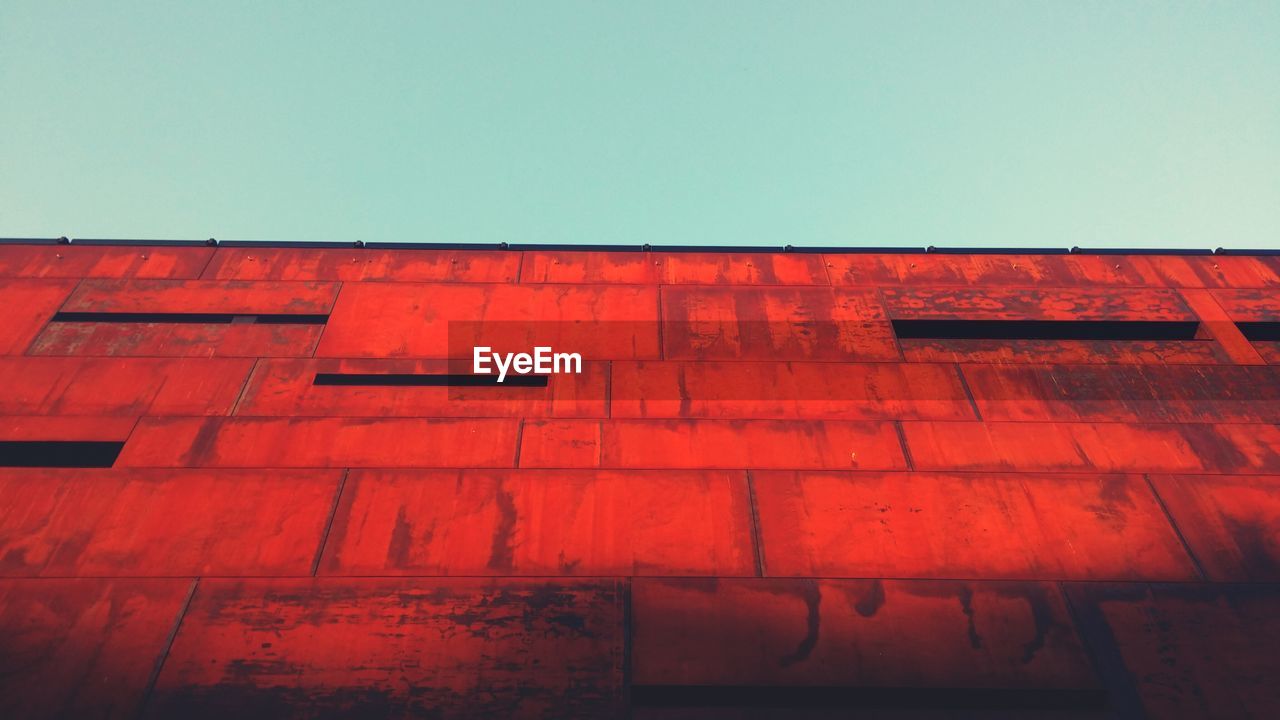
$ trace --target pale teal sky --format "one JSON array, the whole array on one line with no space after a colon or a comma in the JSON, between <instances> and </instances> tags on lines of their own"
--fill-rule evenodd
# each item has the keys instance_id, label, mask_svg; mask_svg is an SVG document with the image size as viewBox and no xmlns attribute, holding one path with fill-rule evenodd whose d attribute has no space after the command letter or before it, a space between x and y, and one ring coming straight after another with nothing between
<instances>
[{"instance_id":1,"label":"pale teal sky","mask_svg":"<svg viewBox=\"0 0 1280 720\"><path fill-rule=\"evenodd\" d=\"M1263 2L643 2L116 2L0 1L0 236L698 244L1280 247L1280 1Z\"/></svg>"}]
</instances>

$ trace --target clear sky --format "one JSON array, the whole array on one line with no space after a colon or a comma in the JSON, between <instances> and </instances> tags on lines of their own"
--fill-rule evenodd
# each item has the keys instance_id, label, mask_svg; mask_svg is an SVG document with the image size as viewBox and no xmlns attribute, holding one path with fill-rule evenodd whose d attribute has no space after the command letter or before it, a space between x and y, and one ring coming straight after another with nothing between
<instances>
[{"instance_id":1,"label":"clear sky","mask_svg":"<svg viewBox=\"0 0 1280 720\"><path fill-rule=\"evenodd\" d=\"M665 0L650 2L183 2L1 1L0 6L0 236L697 244L1280 247L1280 2L793 2Z\"/></svg>"}]
</instances>

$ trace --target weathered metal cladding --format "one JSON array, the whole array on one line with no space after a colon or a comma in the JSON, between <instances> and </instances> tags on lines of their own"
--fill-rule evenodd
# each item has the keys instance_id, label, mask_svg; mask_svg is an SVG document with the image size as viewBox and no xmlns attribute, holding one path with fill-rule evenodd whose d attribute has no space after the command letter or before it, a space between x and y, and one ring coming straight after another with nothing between
<instances>
[{"instance_id":1,"label":"weathered metal cladding","mask_svg":"<svg viewBox=\"0 0 1280 720\"><path fill-rule=\"evenodd\" d=\"M442 417L606 417L608 412L609 364L589 361L582 364L582 374L549 375L546 387L435 387L315 385L317 373L347 373L428 375L471 374L470 360L462 363L440 360L400 359L306 359L302 360L260 360L236 408L237 415L266 416Z\"/></svg>"},{"instance_id":2,"label":"weathered metal cladding","mask_svg":"<svg viewBox=\"0 0 1280 720\"><path fill-rule=\"evenodd\" d=\"M7 499L0 511L0 575L11 577L125 576L129 577L310 575L343 472L306 472L275 469L241 470L120 470L0 469L0 494Z\"/></svg>"},{"instance_id":3,"label":"weathered metal cladding","mask_svg":"<svg viewBox=\"0 0 1280 720\"><path fill-rule=\"evenodd\" d=\"M170 636L180 618L194 581L190 579L57 579L17 580L0 578L0 704L7 718L92 717L136 717L145 703L150 678L163 657Z\"/></svg>"},{"instance_id":4,"label":"weathered metal cladding","mask_svg":"<svg viewBox=\"0 0 1280 720\"><path fill-rule=\"evenodd\" d=\"M1067 585L1067 593L1108 690L1112 710L1119 717L1169 717L1224 718L1270 717L1280 705L1280 686L1273 681L1280 673L1280 658L1274 650L1280 639L1280 589L1274 585L1085 583Z\"/></svg>"},{"instance_id":5,"label":"weathered metal cladding","mask_svg":"<svg viewBox=\"0 0 1280 720\"><path fill-rule=\"evenodd\" d=\"M211 247L135 246L0 245L0 277L52 278L152 278L193 279L199 277L214 252Z\"/></svg>"},{"instance_id":6,"label":"weathered metal cladding","mask_svg":"<svg viewBox=\"0 0 1280 720\"><path fill-rule=\"evenodd\" d=\"M16 355L24 353L76 286L75 280L18 280L2 279L0 283L0 307L4 308L5 320L0 326L0 355Z\"/></svg>"},{"instance_id":7,"label":"weathered metal cladding","mask_svg":"<svg viewBox=\"0 0 1280 720\"><path fill-rule=\"evenodd\" d=\"M381 715L396 717L616 717L623 714L623 585L616 580L530 580L323 578L319 579L202 579L159 675L147 711L153 717L225 717L249 711L300 716Z\"/></svg>"},{"instance_id":8,"label":"weathered metal cladding","mask_svg":"<svg viewBox=\"0 0 1280 720\"><path fill-rule=\"evenodd\" d=\"M638 685L752 687L843 687L916 689L961 688L1050 690L1097 688L1097 683L1059 591L1054 584L949 581L800 579L673 579L639 578L633 581L633 681Z\"/></svg>"},{"instance_id":9,"label":"weathered metal cladding","mask_svg":"<svg viewBox=\"0 0 1280 720\"><path fill-rule=\"evenodd\" d=\"M289 281L365 281L502 283L516 281L519 270L520 253L458 250L384 250L365 248L224 247L217 250L200 277L211 280Z\"/></svg>"},{"instance_id":10,"label":"weathered metal cladding","mask_svg":"<svg viewBox=\"0 0 1280 720\"><path fill-rule=\"evenodd\" d=\"M0 716L221 716L786 717L963 715L1271 717L1280 713L1274 686L1280 573L1280 342L1246 337L1238 324L1280 321L1280 258L1231 256L808 253L229 247L0 246L0 443L8 448L52 441L124 443L112 468L0 467ZM1195 322L1194 339L897 338L893 320ZM583 373L549 377L546 387L459 387L413 381L424 375L469 374L472 345L527 352L536 344L583 354ZM216 319L148 317L51 320L56 313L214 314ZM253 315L310 315L306 324L255 323ZM340 383L348 375L394 375L405 382Z\"/></svg>"},{"instance_id":11,"label":"weathered metal cladding","mask_svg":"<svg viewBox=\"0 0 1280 720\"><path fill-rule=\"evenodd\" d=\"M348 283L339 295L316 355L323 357L403 357L426 358L470 357L474 346L485 346L507 352L529 352L538 345L580 354L587 360L659 358L658 295L655 287L627 286Z\"/></svg>"},{"instance_id":12,"label":"weathered metal cladding","mask_svg":"<svg viewBox=\"0 0 1280 720\"><path fill-rule=\"evenodd\" d=\"M224 415L229 413L253 366L251 359L26 357L0 356L0 414L19 415L83 415L94 416Z\"/></svg>"},{"instance_id":13,"label":"weathered metal cladding","mask_svg":"<svg viewBox=\"0 0 1280 720\"><path fill-rule=\"evenodd\" d=\"M322 575L607 576L658 575L752 576L757 573L745 472L737 471L484 470L436 471L353 470L347 479L320 566Z\"/></svg>"},{"instance_id":14,"label":"weathered metal cladding","mask_svg":"<svg viewBox=\"0 0 1280 720\"><path fill-rule=\"evenodd\" d=\"M1196 568L1166 518L1156 497L1142 476L1009 473L861 473L753 471L752 480L758 511L765 574L771 576L969 578L1028 580L1197 580Z\"/></svg>"}]
</instances>

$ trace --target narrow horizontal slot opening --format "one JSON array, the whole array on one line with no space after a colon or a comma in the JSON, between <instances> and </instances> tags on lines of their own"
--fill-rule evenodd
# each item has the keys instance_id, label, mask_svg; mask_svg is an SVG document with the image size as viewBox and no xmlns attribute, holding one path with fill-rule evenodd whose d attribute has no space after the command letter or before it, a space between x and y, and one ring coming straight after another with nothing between
<instances>
[{"instance_id":1,"label":"narrow horizontal slot opening","mask_svg":"<svg viewBox=\"0 0 1280 720\"><path fill-rule=\"evenodd\" d=\"M223 324L240 323L263 324L295 324L312 325L325 324L329 316L324 314L255 314L217 313L144 313L122 312L59 312L52 317L52 322L113 323L160 323L183 324Z\"/></svg>"},{"instance_id":2,"label":"narrow horizontal slot opening","mask_svg":"<svg viewBox=\"0 0 1280 720\"><path fill-rule=\"evenodd\" d=\"M1280 341L1280 322L1268 321L1258 321L1254 322L1241 322L1237 324L1243 335L1250 341Z\"/></svg>"},{"instance_id":3,"label":"narrow horizontal slot opening","mask_svg":"<svg viewBox=\"0 0 1280 720\"><path fill-rule=\"evenodd\" d=\"M1060 321L1048 320L893 320L895 334L902 339L914 339L1075 340L1132 341L1159 341L1194 340L1199 326L1197 321L1097 321L1075 320Z\"/></svg>"},{"instance_id":4,"label":"narrow horizontal slot opening","mask_svg":"<svg viewBox=\"0 0 1280 720\"><path fill-rule=\"evenodd\" d=\"M634 685L631 692L632 705L640 707L753 707L776 708L917 708L964 710L1069 708L1076 709L1102 709L1107 703L1105 691L1096 689L878 688L823 686L706 686Z\"/></svg>"},{"instance_id":5,"label":"narrow horizontal slot opening","mask_svg":"<svg viewBox=\"0 0 1280 720\"><path fill-rule=\"evenodd\" d=\"M319 386L403 387L548 387L548 375L507 375L500 384L497 375L435 374L337 373L316 373L313 384Z\"/></svg>"},{"instance_id":6,"label":"narrow horizontal slot opening","mask_svg":"<svg viewBox=\"0 0 1280 720\"><path fill-rule=\"evenodd\" d=\"M111 468L125 443L116 441L0 441L0 467L54 467Z\"/></svg>"}]
</instances>

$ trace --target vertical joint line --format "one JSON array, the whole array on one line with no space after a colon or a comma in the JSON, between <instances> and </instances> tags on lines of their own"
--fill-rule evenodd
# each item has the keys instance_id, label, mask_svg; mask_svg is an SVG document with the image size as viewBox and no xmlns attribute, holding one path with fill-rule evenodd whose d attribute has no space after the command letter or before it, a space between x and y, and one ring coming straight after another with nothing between
<instances>
[{"instance_id":1,"label":"vertical joint line","mask_svg":"<svg viewBox=\"0 0 1280 720\"><path fill-rule=\"evenodd\" d=\"M908 470L914 471L914 463L910 449L907 442L901 421L895 420L893 423Z\"/></svg>"},{"instance_id":2,"label":"vertical joint line","mask_svg":"<svg viewBox=\"0 0 1280 720\"><path fill-rule=\"evenodd\" d=\"M1149 474L1144 473L1143 478L1162 511L1168 524L1173 530L1192 563L1200 580L1208 580L1207 575L1200 561L1192 549L1186 538L1174 519L1166 504L1151 479Z\"/></svg>"},{"instance_id":3,"label":"vertical joint line","mask_svg":"<svg viewBox=\"0 0 1280 720\"><path fill-rule=\"evenodd\" d=\"M955 363L953 366L959 379L959 381L968 400L970 406L975 416L978 421L983 421L983 419L970 387L959 363Z\"/></svg>"},{"instance_id":4,"label":"vertical joint line","mask_svg":"<svg viewBox=\"0 0 1280 720\"><path fill-rule=\"evenodd\" d=\"M137 717L144 717L147 707L150 703L163 666L167 659L198 586L199 578L194 578L191 582L186 595L154 666L147 681Z\"/></svg>"},{"instance_id":5,"label":"vertical joint line","mask_svg":"<svg viewBox=\"0 0 1280 720\"><path fill-rule=\"evenodd\" d=\"M666 360L664 342L664 328L665 322L663 314L663 305L662 301L663 293L663 287L659 281L657 288L657 321L658 360Z\"/></svg>"},{"instance_id":6,"label":"vertical joint line","mask_svg":"<svg viewBox=\"0 0 1280 720\"><path fill-rule=\"evenodd\" d=\"M753 477L750 470L746 470L746 480L750 513L752 538L755 554L756 573L758 577L765 577L766 573L765 556L759 520L758 506Z\"/></svg>"},{"instance_id":7,"label":"vertical joint line","mask_svg":"<svg viewBox=\"0 0 1280 720\"><path fill-rule=\"evenodd\" d=\"M523 270L525 259L527 253L523 251L519 251L517 271L514 284L524 284Z\"/></svg>"},{"instance_id":8,"label":"vertical joint line","mask_svg":"<svg viewBox=\"0 0 1280 720\"><path fill-rule=\"evenodd\" d=\"M613 361L609 359L605 381L605 418L612 418L612 381Z\"/></svg>"},{"instance_id":9,"label":"vertical joint line","mask_svg":"<svg viewBox=\"0 0 1280 720\"><path fill-rule=\"evenodd\" d=\"M320 347L323 341L323 338L332 319L332 314L336 308L342 292L347 282L342 281L338 281L338 289L328 309L328 316L321 328L321 332L312 350L310 357L314 358Z\"/></svg>"},{"instance_id":10,"label":"vertical joint line","mask_svg":"<svg viewBox=\"0 0 1280 720\"><path fill-rule=\"evenodd\" d=\"M251 383L259 367L261 360L260 358L255 358L250 370L227 416L233 416L237 415L239 406L244 398Z\"/></svg>"},{"instance_id":11,"label":"vertical joint line","mask_svg":"<svg viewBox=\"0 0 1280 720\"><path fill-rule=\"evenodd\" d=\"M322 535L318 549L313 561L310 574L313 577L317 576L320 563L327 546L328 539L344 489L350 470L345 468L340 479Z\"/></svg>"},{"instance_id":12,"label":"vertical joint line","mask_svg":"<svg viewBox=\"0 0 1280 720\"><path fill-rule=\"evenodd\" d=\"M520 468L520 458L522 446L523 433L525 424L525 418L521 417L518 421L517 432L515 440L515 451L512 468Z\"/></svg>"}]
</instances>

